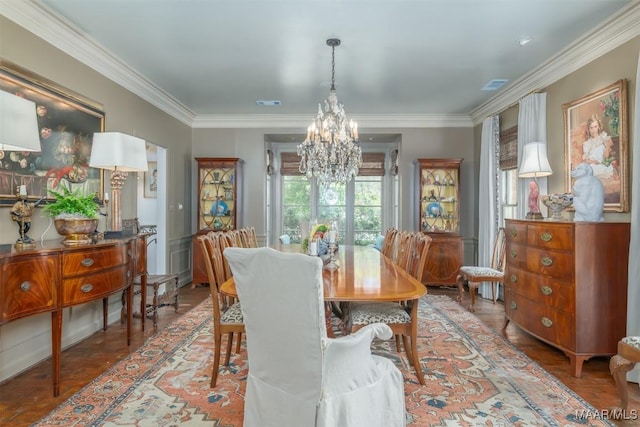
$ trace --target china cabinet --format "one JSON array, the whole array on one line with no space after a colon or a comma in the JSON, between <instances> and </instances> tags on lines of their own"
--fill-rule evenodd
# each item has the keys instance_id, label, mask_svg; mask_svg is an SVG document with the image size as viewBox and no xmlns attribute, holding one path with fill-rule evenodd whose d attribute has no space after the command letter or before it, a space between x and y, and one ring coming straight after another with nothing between
<instances>
[{"instance_id":1,"label":"china cabinet","mask_svg":"<svg viewBox=\"0 0 640 427\"><path fill-rule=\"evenodd\" d=\"M417 176L418 222L421 231L431 236L432 240L422 279L422 282L428 285L447 285L456 283L458 268L463 264L463 249L462 240L459 234L459 220L460 206L459 197L460 167L463 159L416 159Z\"/></svg>"},{"instance_id":2,"label":"china cabinet","mask_svg":"<svg viewBox=\"0 0 640 427\"><path fill-rule=\"evenodd\" d=\"M580 222L541 220L505 220L506 245L505 302L506 325L512 322L539 339L561 350L570 359L570 373L577 378L581 376L583 362L594 356L610 356L616 354L618 342L626 333L628 252L630 237L630 224L611 222Z\"/></svg>"},{"instance_id":3,"label":"china cabinet","mask_svg":"<svg viewBox=\"0 0 640 427\"><path fill-rule=\"evenodd\" d=\"M240 180L243 161L238 158L207 158L197 157L196 161L198 170L196 187L198 204L197 209L197 231L193 238L193 284L207 283L208 279L204 264L204 258L197 240L197 236L213 231L225 231L238 229L238 214L241 207Z\"/></svg>"}]
</instances>

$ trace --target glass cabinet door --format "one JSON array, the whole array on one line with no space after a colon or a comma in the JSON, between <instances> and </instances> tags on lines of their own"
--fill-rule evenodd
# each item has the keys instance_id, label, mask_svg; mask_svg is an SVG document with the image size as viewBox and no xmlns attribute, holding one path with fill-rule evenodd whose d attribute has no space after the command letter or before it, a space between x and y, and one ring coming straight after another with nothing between
<instances>
[{"instance_id":1,"label":"glass cabinet door","mask_svg":"<svg viewBox=\"0 0 640 427\"><path fill-rule=\"evenodd\" d=\"M459 175L461 159L418 159L419 179L419 218L420 230L425 232L459 233Z\"/></svg>"},{"instance_id":2,"label":"glass cabinet door","mask_svg":"<svg viewBox=\"0 0 640 427\"><path fill-rule=\"evenodd\" d=\"M232 230L237 228L236 217L239 206L237 202L238 196L237 188L238 168L237 159L198 158L198 190L199 194L198 221L198 230Z\"/></svg>"}]
</instances>

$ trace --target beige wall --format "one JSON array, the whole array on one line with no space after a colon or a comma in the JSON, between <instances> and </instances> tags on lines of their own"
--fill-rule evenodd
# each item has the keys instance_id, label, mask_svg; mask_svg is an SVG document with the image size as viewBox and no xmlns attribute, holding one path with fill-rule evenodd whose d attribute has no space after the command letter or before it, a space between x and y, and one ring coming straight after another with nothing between
<instances>
[{"instance_id":1,"label":"beige wall","mask_svg":"<svg viewBox=\"0 0 640 427\"><path fill-rule=\"evenodd\" d=\"M621 79L626 79L628 95L627 112L629 131L628 169L629 173L628 181L630 186L633 173L633 169L638 170L638 165L631 165L633 149L633 124L636 83L636 72L640 47L640 36L633 39L556 82L541 90L547 93L547 147L549 160L553 173L548 179L548 193L558 193L568 191L565 187L565 154L564 123L562 105L573 101L607 86ZM516 105L499 113L501 130L517 125L518 117L518 109ZM630 213L605 213L605 221L630 221ZM474 128L475 158L479 158L481 135L481 124ZM474 172L478 174L478 167ZM629 191L630 198L633 192Z\"/></svg>"},{"instance_id":2,"label":"beige wall","mask_svg":"<svg viewBox=\"0 0 640 427\"><path fill-rule=\"evenodd\" d=\"M189 127L175 119L81 63L3 17L0 16L0 57L42 77L104 106L106 131L119 131L137 136L161 146L168 148L168 204L182 203L186 207L190 206L191 131ZM167 218L168 226L167 235L169 240L179 238L189 234L191 213L189 209L169 211ZM134 217L136 212L136 186L132 174L127 181L122 195L123 218ZM0 208L0 243L13 243L17 237L17 229L6 214ZM36 214L32 224L31 237L38 238L45 230L49 221ZM54 239L58 237L53 229L46 234L45 239Z\"/></svg>"}]
</instances>

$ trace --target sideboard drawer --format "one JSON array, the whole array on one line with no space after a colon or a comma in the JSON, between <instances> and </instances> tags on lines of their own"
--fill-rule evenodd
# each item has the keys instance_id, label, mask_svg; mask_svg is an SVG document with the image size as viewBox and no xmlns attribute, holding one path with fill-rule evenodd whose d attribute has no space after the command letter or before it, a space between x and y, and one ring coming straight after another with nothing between
<instances>
[{"instance_id":1,"label":"sideboard drawer","mask_svg":"<svg viewBox=\"0 0 640 427\"><path fill-rule=\"evenodd\" d=\"M527 244L527 226L524 224L511 223L513 224L508 224L505 228L505 239L511 243L518 244Z\"/></svg>"},{"instance_id":2,"label":"sideboard drawer","mask_svg":"<svg viewBox=\"0 0 640 427\"><path fill-rule=\"evenodd\" d=\"M130 249L128 245L116 245L118 246L107 247L90 250L67 252L63 253L63 276L65 277L88 274L99 271L112 266L125 264L129 261L130 255L129 256Z\"/></svg>"},{"instance_id":3,"label":"sideboard drawer","mask_svg":"<svg viewBox=\"0 0 640 427\"><path fill-rule=\"evenodd\" d=\"M53 256L35 256L15 260L11 262L2 262L0 276L2 277L0 293L0 324L25 316L54 310L57 303L57 294L55 285L57 257Z\"/></svg>"},{"instance_id":4,"label":"sideboard drawer","mask_svg":"<svg viewBox=\"0 0 640 427\"><path fill-rule=\"evenodd\" d=\"M63 280L63 306L67 306L95 300L103 296L105 297L121 289L125 288L130 281L131 272L127 266L123 266L104 272L80 277L68 278Z\"/></svg>"},{"instance_id":5,"label":"sideboard drawer","mask_svg":"<svg viewBox=\"0 0 640 427\"><path fill-rule=\"evenodd\" d=\"M559 281L553 278L530 273L524 270L511 267L507 269L505 277L506 286L509 286L513 293L521 295L533 301L537 301L546 306L554 307L561 310L570 311L575 311L575 287L573 282L567 282Z\"/></svg>"},{"instance_id":6,"label":"sideboard drawer","mask_svg":"<svg viewBox=\"0 0 640 427\"><path fill-rule=\"evenodd\" d=\"M506 250L506 265L523 269L525 269L527 264L527 247L523 245L515 244L510 244Z\"/></svg>"}]
</instances>

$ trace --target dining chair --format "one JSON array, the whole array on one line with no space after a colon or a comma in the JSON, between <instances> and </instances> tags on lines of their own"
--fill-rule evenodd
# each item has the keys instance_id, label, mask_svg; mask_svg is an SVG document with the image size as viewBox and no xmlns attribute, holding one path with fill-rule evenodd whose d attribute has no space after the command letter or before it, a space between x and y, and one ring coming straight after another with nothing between
<instances>
[{"instance_id":1,"label":"dining chair","mask_svg":"<svg viewBox=\"0 0 640 427\"><path fill-rule=\"evenodd\" d=\"M381 247L381 251L385 256L390 257L393 251L395 241L398 230L392 227L388 229L385 233L383 242Z\"/></svg>"},{"instance_id":2,"label":"dining chair","mask_svg":"<svg viewBox=\"0 0 640 427\"><path fill-rule=\"evenodd\" d=\"M234 334L237 334L236 354L240 352L240 342L245 329L240 302L235 303L223 310L223 302L218 291L218 286L225 280L223 258L220 242L223 233L217 232L211 232L198 237L204 256L205 265L209 279L213 310L214 357L210 384L212 388L216 386L220 362L222 339L223 335L227 336L225 361L224 366L229 365L231 351Z\"/></svg>"},{"instance_id":3,"label":"dining chair","mask_svg":"<svg viewBox=\"0 0 640 427\"><path fill-rule=\"evenodd\" d=\"M401 373L391 360L371 354L371 343L374 338L390 339L391 329L383 324L370 325L353 334L335 339L327 338L323 290L323 264L320 258L297 253L285 253L265 247L255 249L227 248L224 253L232 270L244 317L249 368L245 394L244 427L283 426L317 426L321 427L356 426L392 427L405 425L404 383Z\"/></svg>"},{"instance_id":4,"label":"dining chair","mask_svg":"<svg viewBox=\"0 0 640 427\"><path fill-rule=\"evenodd\" d=\"M416 232L414 235L413 244L408 265L407 272L412 276L421 282L428 254L432 239L430 236L421 232Z\"/></svg>"},{"instance_id":5,"label":"dining chair","mask_svg":"<svg viewBox=\"0 0 640 427\"><path fill-rule=\"evenodd\" d=\"M279 237L280 244L286 245L290 244L290 240L291 240L290 236L288 234L284 234Z\"/></svg>"},{"instance_id":6,"label":"dining chair","mask_svg":"<svg viewBox=\"0 0 640 427\"><path fill-rule=\"evenodd\" d=\"M463 266L459 268L457 279L458 293L457 301L462 304L465 283L468 284L469 292L471 299L469 310L475 312L474 308L477 290L481 282L491 282L493 303L495 304L497 299L497 293L496 288L498 283L503 283L504 279L504 270L506 253L505 236L505 232L504 227L500 227L495 238L492 256L490 266Z\"/></svg>"},{"instance_id":7,"label":"dining chair","mask_svg":"<svg viewBox=\"0 0 640 427\"><path fill-rule=\"evenodd\" d=\"M618 411L614 411L614 415L618 416L623 415L628 408L629 398L627 379L626 374L633 369L636 365L640 363L640 336L628 336L623 338L618 342L617 353L610 360L610 371L614 379L620 401L620 405Z\"/></svg>"},{"instance_id":8,"label":"dining chair","mask_svg":"<svg viewBox=\"0 0 640 427\"><path fill-rule=\"evenodd\" d=\"M415 237L413 233L406 231L402 231L397 235L394 247L394 252L392 258L395 263L400 267L406 271L407 270Z\"/></svg>"}]
</instances>

